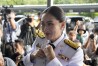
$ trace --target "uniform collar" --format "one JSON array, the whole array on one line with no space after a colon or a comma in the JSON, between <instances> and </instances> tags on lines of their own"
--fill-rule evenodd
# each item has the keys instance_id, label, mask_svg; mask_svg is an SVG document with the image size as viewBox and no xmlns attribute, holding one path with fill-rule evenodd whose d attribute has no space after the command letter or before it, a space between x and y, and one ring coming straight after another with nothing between
<instances>
[{"instance_id":1,"label":"uniform collar","mask_svg":"<svg viewBox=\"0 0 98 66\"><path fill-rule=\"evenodd\" d=\"M64 31L61 36L54 42L52 44L56 47L64 37L65 36Z\"/></svg>"}]
</instances>

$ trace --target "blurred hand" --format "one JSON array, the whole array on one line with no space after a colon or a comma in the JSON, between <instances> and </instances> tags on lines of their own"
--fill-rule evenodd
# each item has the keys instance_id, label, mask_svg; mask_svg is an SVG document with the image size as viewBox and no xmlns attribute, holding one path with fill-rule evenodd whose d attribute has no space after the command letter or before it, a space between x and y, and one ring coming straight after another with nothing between
<instances>
[{"instance_id":1,"label":"blurred hand","mask_svg":"<svg viewBox=\"0 0 98 66\"><path fill-rule=\"evenodd\" d=\"M22 60L22 56L20 55L16 57L16 61L15 62L17 66L18 66L18 63Z\"/></svg>"},{"instance_id":2,"label":"blurred hand","mask_svg":"<svg viewBox=\"0 0 98 66\"><path fill-rule=\"evenodd\" d=\"M36 58L39 57L41 58L46 57L42 49L39 49L39 51L38 49L34 55ZM33 53L32 52L32 54L33 54Z\"/></svg>"},{"instance_id":3,"label":"blurred hand","mask_svg":"<svg viewBox=\"0 0 98 66\"><path fill-rule=\"evenodd\" d=\"M53 46L48 45L47 47L43 49L44 52L49 61L53 60L55 57L55 53L52 47Z\"/></svg>"},{"instance_id":4,"label":"blurred hand","mask_svg":"<svg viewBox=\"0 0 98 66\"><path fill-rule=\"evenodd\" d=\"M15 14L16 13L12 12L6 16L8 17L6 18L10 18L14 19L15 18Z\"/></svg>"}]
</instances>

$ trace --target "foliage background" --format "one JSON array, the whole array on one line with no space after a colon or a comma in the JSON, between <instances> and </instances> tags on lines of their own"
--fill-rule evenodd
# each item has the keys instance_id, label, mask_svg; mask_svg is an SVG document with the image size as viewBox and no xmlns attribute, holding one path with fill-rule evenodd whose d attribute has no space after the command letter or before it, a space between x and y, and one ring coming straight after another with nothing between
<instances>
[{"instance_id":1,"label":"foliage background","mask_svg":"<svg viewBox=\"0 0 98 66\"><path fill-rule=\"evenodd\" d=\"M47 0L0 0L0 5L46 5L47 4ZM98 5L98 0L53 0L54 4L82 4L93 3L97 3ZM92 13L87 12L89 13L82 12L78 15L87 16L89 16L93 18L96 16L98 16L98 12L94 13L96 12Z\"/></svg>"},{"instance_id":2,"label":"foliage background","mask_svg":"<svg viewBox=\"0 0 98 66\"><path fill-rule=\"evenodd\" d=\"M47 2L47 0L0 0L0 5L29 5L27 4L32 5L45 5ZM98 0L53 0L54 2L54 4L77 4L90 3L98 3Z\"/></svg>"}]
</instances>

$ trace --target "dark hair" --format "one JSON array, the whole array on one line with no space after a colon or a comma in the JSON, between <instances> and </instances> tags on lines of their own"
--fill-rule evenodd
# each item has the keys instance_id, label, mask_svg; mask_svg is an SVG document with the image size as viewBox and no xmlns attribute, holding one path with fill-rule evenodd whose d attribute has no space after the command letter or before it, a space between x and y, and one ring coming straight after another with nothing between
<instances>
[{"instance_id":1,"label":"dark hair","mask_svg":"<svg viewBox=\"0 0 98 66\"><path fill-rule=\"evenodd\" d=\"M93 32L98 34L98 27L95 27L93 30Z\"/></svg>"},{"instance_id":2,"label":"dark hair","mask_svg":"<svg viewBox=\"0 0 98 66\"><path fill-rule=\"evenodd\" d=\"M17 44L18 43L20 44L18 45L24 46L24 40L22 39L19 39L15 40L15 42L16 46Z\"/></svg>"},{"instance_id":3,"label":"dark hair","mask_svg":"<svg viewBox=\"0 0 98 66\"><path fill-rule=\"evenodd\" d=\"M3 51L3 47L5 51L4 52L4 56L7 57L11 58L14 53L15 53L14 44L13 42L9 42L5 44L5 49L3 46L1 51Z\"/></svg>"},{"instance_id":4,"label":"dark hair","mask_svg":"<svg viewBox=\"0 0 98 66\"><path fill-rule=\"evenodd\" d=\"M96 55L98 55L98 47L95 52Z\"/></svg>"},{"instance_id":5,"label":"dark hair","mask_svg":"<svg viewBox=\"0 0 98 66\"><path fill-rule=\"evenodd\" d=\"M64 9L59 8L61 7L56 6L53 6L49 7L42 12L44 15L44 13L48 13L52 15L58 20L61 22L65 21L65 15L63 14L65 14L63 10Z\"/></svg>"}]
</instances>

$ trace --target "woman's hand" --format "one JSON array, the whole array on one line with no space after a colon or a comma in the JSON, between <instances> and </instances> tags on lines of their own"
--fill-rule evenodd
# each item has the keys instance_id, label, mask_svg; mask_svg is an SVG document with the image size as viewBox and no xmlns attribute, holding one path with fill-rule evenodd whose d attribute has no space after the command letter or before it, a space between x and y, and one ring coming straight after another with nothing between
<instances>
[{"instance_id":1,"label":"woman's hand","mask_svg":"<svg viewBox=\"0 0 98 66\"><path fill-rule=\"evenodd\" d=\"M46 57L42 49L39 49L37 50L30 55L33 56L35 58L41 57L40 58Z\"/></svg>"},{"instance_id":2,"label":"woman's hand","mask_svg":"<svg viewBox=\"0 0 98 66\"><path fill-rule=\"evenodd\" d=\"M43 49L43 50L45 54L49 61L50 59L50 61L53 60L55 57L55 53L52 47L53 46L48 45L47 47Z\"/></svg>"}]
</instances>

